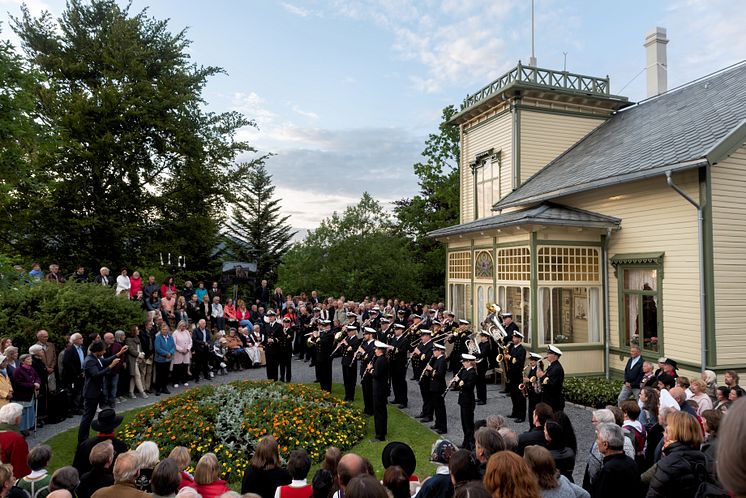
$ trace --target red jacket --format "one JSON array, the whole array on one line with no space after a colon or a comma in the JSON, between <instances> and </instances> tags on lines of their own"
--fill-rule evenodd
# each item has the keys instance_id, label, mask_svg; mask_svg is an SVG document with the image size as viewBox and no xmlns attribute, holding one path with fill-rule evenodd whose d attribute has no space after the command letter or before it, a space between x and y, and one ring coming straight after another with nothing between
<instances>
[{"instance_id":1,"label":"red jacket","mask_svg":"<svg viewBox=\"0 0 746 498\"><path fill-rule=\"evenodd\" d=\"M202 498L216 498L222 494L230 490L226 483L226 481L222 480L217 480L212 483L203 485L196 485L197 492L201 494Z\"/></svg>"},{"instance_id":2,"label":"red jacket","mask_svg":"<svg viewBox=\"0 0 746 498\"><path fill-rule=\"evenodd\" d=\"M183 471L179 474L181 474L181 482L178 487L178 489L181 489L185 487L189 487L197 489L196 488L197 486L192 476L191 476L187 473Z\"/></svg>"},{"instance_id":3,"label":"red jacket","mask_svg":"<svg viewBox=\"0 0 746 498\"><path fill-rule=\"evenodd\" d=\"M130 276L130 285L131 285L129 294L131 299L135 299L137 295L138 291L143 290L142 282L142 278L135 279ZM143 300L146 296L143 296Z\"/></svg>"},{"instance_id":4,"label":"red jacket","mask_svg":"<svg viewBox=\"0 0 746 498\"><path fill-rule=\"evenodd\" d=\"M18 432L16 427L3 424L0 427L0 459L4 463L10 463L13 467L13 475L19 479L28 475L31 471L27 462L29 449L24 437Z\"/></svg>"}]
</instances>

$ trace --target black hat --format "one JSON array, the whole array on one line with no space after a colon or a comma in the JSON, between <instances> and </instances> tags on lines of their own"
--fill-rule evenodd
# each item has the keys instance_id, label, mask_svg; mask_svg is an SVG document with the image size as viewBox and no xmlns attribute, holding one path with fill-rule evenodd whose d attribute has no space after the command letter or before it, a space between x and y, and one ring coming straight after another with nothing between
<instances>
[{"instance_id":1,"label":"black hat","mask_svg":"<svg viewBox=\"0 0 746 498\"><path fill-rule=\"evenodd\" d=\"M670 365L675 370L679 369L678 368L678 365L676 361L670 358L667 358L665 362L665 364Z\"/></svg>"},{"instance_id":2,"label":"black hat","mask_svg":"<svg viewBox=\"0 0 746 498\"><path fill-rule=\"evenodd\" d=\"M123 416L117 416L115 410L111 408L105 408L100 411L97 418L91 423L91 427L99 433L112 433L116 427L118 427L123 421Z\"/></svg>"},{"instance_id":3,"label":"black hat","mask_svg":"<svg viewBox=\"0 0 746 498\"><path fill-rule=\"evenodd\" d=\"M384 447L382 454L382 463L385 469L396 464L403 469L407 476L411 476L414 472L416 468L416 457L411 447L404 443L400 442L391 442Z\"/></svg>"}]
</instances>

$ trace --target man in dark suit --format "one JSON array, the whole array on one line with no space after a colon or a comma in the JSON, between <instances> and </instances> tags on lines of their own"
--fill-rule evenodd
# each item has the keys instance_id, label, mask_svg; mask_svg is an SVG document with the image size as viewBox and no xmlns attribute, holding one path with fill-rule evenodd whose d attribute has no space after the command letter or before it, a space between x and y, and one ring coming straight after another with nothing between
<instances>
[{"instance_id":1,"label":"man in dark suit","mask_svg":"<svg viewBox=\"0 0 746 498\"><path fill-rule=\"evenodd\" d=\"M372 379L372 393L373 409L375 433L375 441L384 441L387 433L387 406L389 390L389 382L388 362L386 358L385 353L388 348L388 344L378 341L374 341L375 348L374 353L374 358L368 367L369 375Z\"/></svg>"},{"instance_id":2,"label":"man in dark suit","mask_svg":"<svg viewBox=\"0 0 746 498\"><path fill-rule=\"evenodd\" d=\"M322 323L323 327L317 342L315 351L316 357L317 374L321 389L330 392L332 388L332 359L331 355L334 349L334 334L331 329L331 322L326 321Z\"/></svg>"},{"instance_id":3,"label":"man in dark suit","mask_svg":"<svg viewBox=\"0 0 746 498\"><path fill-rule=\"evenodd\" d=\"M92 469L92 465L89 459L93 447L99 443L107 440L111 440L115 452L114 459L120 454L125 453L128 449L126 444L114 436L115 429L122 423L124 417L116 415L115 410L111 408L106 408L101 410L98 415L96 420L91 423L92 428L97 432L96 436L91 437L79 444L74 456L72 465L78 470L80 475Z\"/></svg>"},{"instance_id":4,"label":"man in dark suit","mask_svg":"<svg viewBox=\"0 0 746 498\"><path fill-rule=\"evenodd\" d=\"M192 338L193 344L192 348L194 353L194 379L197 384L199 381L201 372L206 380L210 380L209 357L211 342L211 335L206 325L206 320L200 319L197 324L192 333Z\"/></svg>"},{"instance_id":5,"label":"man in dark suit","mask_svg":"<svg viewBox=\"0 0 746 498\"><path fill-rule=\"evenodd\" d=\"M430 371L430 400L434 413L435 424L430 428L434 430L439 434L443 434L447 433L447 416L443 394L446 389L446 376L448 369L447 361L445 357L445 351L446 347L443 344L437 343L433 345L433 358L430 365L426 368Z\"/></svg>"},{"instance_id":6,"label":"man in dark suit","mask_svg":"<svg viewBox=\"0 0 746 498\"><path fill-rule=\"evenodd\" d=\"M84 375L85 351L83 345L83 336L79 333L73 333L70 338L70 345L64 352L62 362L62 380L67 389L70 409L73 414L82 414L82 395L84 383Z\"/></svg>"},{"instance_id":7,"label":"man in dark suit","mask_svg":"<svg viewBox=\"0 0 746 498\"><path fill-rule=\"evenodd\" d=\"M341 361L345 394L344 400L350 402L354 401L356 384L358 375L357 366L357 352L362 340L357 337L357 328L354 326L346 327L346 336L342 341L335 355L342 357ZM325 325L331 325L331 320L325 320L321 323Z\"/></svg>"},{"instance_id":8,"label":"man in dark suit","mask_svg":"<svg viewBox=\"0 0 746 498\"><path fill-rule=\"evenodd\" d=\"M278 380L278 375L280 349L280 345L275 337L279 337L282 332L282 326L276 321L276 312L271 309L266 312L266 316L268 320L264 327L265 347L265 353L267 377L268 380Z\"/></svg>"},{"instance_id":9,"label":"man in dark suit","mask_svg":"<svg viewBox=\"0 0 746 498\"><path fill-rule=\"evenodd\" d=\"M463 367L459 374L452 379L455 384L455 388L459 390L458 403L460 407L460 415L463 434L464 434L461 448L473 451L475 446L474 433L474 414L476 401L474 390L476 385L475 356L470 354L462 354L462 363Z\"/></svg>"},{"instance_id":10,"label":"man in dark suit","mask_svg":"<svg viewBox=\"0 0 746 498\"><path fill-rule=\"evenodd\" d=\"M390 367L392 388L394 393L394 403L398 403L399 408L406 408L408 404L408 391L406 381L406 374L407 358L410 342L407 336L403 335L406 325L397 322L394 326L394 336L390 339L389 344L393 347L392 354L392 359Z\"/></svg>"},{"instance_id":11,"label":"man in dark suit","mask_svg":"<svg viewBox=\"0 0 746 498\"><path fill-rule=\"evenodd\" d=\"M79 427L78 440L78 444L88 439L90 427L99 405L105 403L104 384L105 377L111 372L111 368L119 364L121 356L128 350L127 346L122 347L116 355L107 358L103 358L106 348L104 342L94 342L90 347L88 355L85 360L84 366L85 382L83 390L84 406L84 410Z\"/></svg>"},{"instance_id":12,"label":"man in dark suit","mask_svg":"<svg viewBox=\"0 0 746 498\"><path fill-rule=\"evenodd\" d=\"M621 403L629 399L632 394L636 402L638 398L643 375L643 360L639 346L633 344L630 348L630 357L625 367L624 374L624 383L618 397L618 405L621 406Z\"/></svg>"},{"instance_id":13,"label":"man in dark suit","mask_svg":"<svg viewBox=\"0 0 746 498\"><path fill-rule=\"evenodd\" d=\"M539 371L538 375L541 379L542 391L542 401L550 405L555 412L564 410L565 402L563 392L564 370L559 361L562 354L561 350L553 345L548 345L547 358L550 364L545 372Z\"/></svg>"},{"instance_id":14,"label":"man in dark suit","mask_svg":"<svg viewBox=\"0 0 746 498\"><path fill-rule=\"evenodd\" d=\"M526 416L526 400L521 392L519 387L523 380L523 371L527 354L525 349L522 344L523 334L518 331L514 331L512 337L512 342L509 346L506 358L508 366L507 378L509 379L508 386L512 403L512 410L511 417L515 419L517 423L524 423Z\"/></svg>"}]
</instances>

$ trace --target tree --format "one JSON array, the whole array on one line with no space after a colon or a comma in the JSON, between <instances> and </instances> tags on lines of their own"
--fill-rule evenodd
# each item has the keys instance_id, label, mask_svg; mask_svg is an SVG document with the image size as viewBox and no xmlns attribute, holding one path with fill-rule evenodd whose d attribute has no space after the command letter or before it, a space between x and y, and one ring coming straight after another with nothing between
<instances>
[{"instance_id":1,"label":"tree","mask_svg":"<svg viewBox=\"0 0 746 498\"><path fill-rule=\"evenodd\" d=\"M155 262L158 250L186 255L195 265L209 257L217 242L219 217L229 196L230 178L242 172L232 162L239 152L252 150L247 143L235 139L235 130L253 123L237 113L214 114L204 111L202 93L208 78L221 72L220 68L197 66L190 61L187 51L190 44L183 31L172 35L166 22L148 17L146 10L133 15L114 0L70 0L57 22L47 13L35 19L24 6L21 17L13 20L13 27L32 66L42 77L36 89L39 120L54 129L55 152L39 159L38 170L46 172L48 180L43 190L27 192L29 203L3 226L20 252L73 266L80 263L93 267L105 263L118 265Z\"/></svg>"},{"instance_id":2,"label":"tree","mask_svg":"<svg viewBox=\"0 0 746 498\"><path fill-rule=\"evenodd\" d=\"M316 289L323 295L343 295L356 299L369 295L414 299L421 294L416 280L421 268L412 258L407 239L402 237L390 216L379 203L366 192L357 204L349 207L341 214L336 213L321 222L319 228L309 233L305 240L294 245L286 255L279 269L280 285L286 292L294 293Z\"/></svg>"},{"instance_id":3,"label":"tree","mask_svg":"<svg viewBox=\"0 0 746 498\"><path fill-rule=\"evenodd\" d=\"M279 200L274 197L275 186L271 184L272 176L267 172L263 157L242 165L248 173L239 181L226 239L227 252L240 261L257 262L257 280L265 279L275 282L277 269L290 246L290 242L295 234L288 223L289 216L281 216Z\"/></svg>"},{"instance_id":4,"label":"tree","mask_svg":"<svg viewBox=\"0 0 746 498\"><path fill-rule=\"evenodd\" d=\"M442 299L445 294L445 247L439 242L427 237L428 232L459 223L460 194L459 189L459 132L457 127L448 123L458 110L453 106L447 106L443 111L438 133L429 135L422 153L424 161L414 165L414 171L419 179L420 192L411 199L403 199L396 202L395 212L403 232L410 238L416 261L422 265L423 269L420 279L421 286L426 293L422 298L430 301Z\"/></svg>"}]
</instances>

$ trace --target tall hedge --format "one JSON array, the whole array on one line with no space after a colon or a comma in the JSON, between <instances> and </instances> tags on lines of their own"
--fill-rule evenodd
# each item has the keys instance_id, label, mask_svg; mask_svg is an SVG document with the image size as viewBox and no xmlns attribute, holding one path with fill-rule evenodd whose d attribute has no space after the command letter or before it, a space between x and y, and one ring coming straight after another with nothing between
<instances>
[{"instance_id":1,"label":"tall hedge","mask_svg":"<svg viewBox=\"0 0 746 498\"><path fill-rule=\"evenodd\" d=\"M138 304L114 294L114 290L90 283L76 283L70 282L63 285L43 282L28 286L24 285L11 289L3 290L0 294L0 337L11 337L15 345L23 352L36 341L36 332L43 328L49 332L51 341L60 348L63 344L63 336L76 332L86 335L95 332L101 333L121 329L125 330L132 325L142 325L145 320L145 313Z\"/></svg>"}]
</instances>

